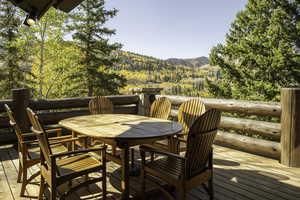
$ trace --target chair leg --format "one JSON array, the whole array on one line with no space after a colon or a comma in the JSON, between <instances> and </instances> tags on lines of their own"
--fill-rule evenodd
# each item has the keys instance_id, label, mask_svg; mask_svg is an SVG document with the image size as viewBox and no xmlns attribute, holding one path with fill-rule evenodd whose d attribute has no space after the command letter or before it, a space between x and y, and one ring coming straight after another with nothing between
<instances>
[{"instance_id":1,"label":"chair leg","mask_svg":"<svg viewBox=\"0 0 300 200\"><path fill-rule=\"evenodd\" d=\"M42 175L41 178L40 187L38 199L41 200L43 199L44 190L45 186L45 181Z\"/></svg>"},{"instance_id":2,"label":"chair leg","mask_svg":"<svg viewBox=\"0 0 300 200\"><path fill-rule=\"evenodd\" d=\"M84 176L84 180L86 183L89 179L89 175L87 174L85 175ZM89 183L86 187L89 189L90 188L90 184Z\"/></svg>"},{"instance_id":3,"label":"chair leg","mask_svg":"<svg viewBox=\"0 0 300 200\"><path fill-rule=\"evenodd\" d=\"M102 185L102 190L103 198L101 199L106 200L107 192L106 177L106 170L102 170L102 178L103 176Z\"/></svg>"},{"instance_id":4,"label":"chair leg","mask_svg":"<svg viewBox=\"0 0 300 200\"><path fill-rule=\"evenodd\" d=\"M135 167L134 158L134 150L135 149L131 148L131 168L134 168Z\"/></svg>"},{"instance_id":5,"label":"chair leg","mask_svg":"<svg viewBox=\"0 0 300 200\"><path fill-rule=\"evenodd\" d=\"M22 172L23 169L20 161L19 162L19 167L18 174L17 183L20 183L21 182Z\"/></svg>"},{"instance_id":6,"label":"chair leg","mask_svg":"<svg viewBox=\"0 0 300 200\"><path fill-rule=\"evenodd\" d=\"M115 156L116 156L116 146L112 146L112 155Z\"/></svg>"},{"instance_id":7,"label":"chair leg","mask_svg":"<svg viewBox=\"0 0 300 200\"><path fill-rule=\"evenodd\" d=\"M22 168L22 173L23 175L22 180L22 184L21 189L20 196L24 196L25 191L27 183L27 168L25 166Z\"/></svg>"},{"instance_id":8,"label":"chair leg","mask_svg":"<svg viewBox=\"0 0 300 200\"><path fill-rule=\"evenodd\" d=\"M151 151L150 156L151 161L154 161L154 152L153 154Z\"/></svg>"},{"instance_id":9,"label":"chair leg","mask_svg":"<svg viewBox=\"0 0 300 200\"><path fill-rule=\"evenodd\" d=\"M142 167L141 172L141 194L140 195L142 200L145 200L146 199L145 195L146 197L145 192L145 179L146 173L144 169Z\"/></svg>"},{"instance_id":10,"label":"chair leg","mask_svg":"<svg viewBox=\"0 0 300 200\"><path fill-rule=\"evenodd\" d=\"M209 193L210 199L211 200L215 199L214 198L214 191L213 182L213 178L211 178L208 182Z\"/></svg>"},{"instance_id":11,"label":"chair leg","mask_svg":"<svg viewBox=\"0 0 300 200\"><path fill-rule=\"evenodd\" d=\"M57 194L56 187L57 186L53 186L52 188L51 186L50 200L56 200L56 194L57 196L56 192Z\"/></svg>"}]
</instances>

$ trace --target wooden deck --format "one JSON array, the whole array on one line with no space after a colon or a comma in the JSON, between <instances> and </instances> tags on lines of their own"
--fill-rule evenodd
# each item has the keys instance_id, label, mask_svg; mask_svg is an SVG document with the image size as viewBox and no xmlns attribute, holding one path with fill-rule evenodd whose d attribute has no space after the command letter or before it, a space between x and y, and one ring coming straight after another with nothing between
<instances>
[{"instance_id":1,"label":"wooden deck","mask_svg":"<svg viewBox=\"0 0 300 200\"><path fill-rule=\"evenodd\" d=\"M293 200L300 199L300 169L292 168L288 168L281 165L275 160L223 147L215 146L214 163L214 173L215 199L222 200L265 200ZM37 199L39 179L37 179L27 186L26 195L29 197L19 197L21 185L16 183L18 166L18 155L13 145L2 145L0 148L0 200ZM120 171L119 166L109 161L108 166L108 187L109 199L118 199L120 196ZM88 200L95 199L101 199L101 189L100 185L92 185L89 187L83 188L69 196L68 198L73 200L80 199ZM208 199L204 190L200 187L189 192L188 195L188 200L204 199ZM131 178L131 194L138 194L139 186L139 177ZM153 194L151 199L163 200L164 198L159 193ZM152 190L154 186L150 182L146 188ZM32 168L30 172L32 173L39 168L37 166Z\"/></svg>"}]
</instances>

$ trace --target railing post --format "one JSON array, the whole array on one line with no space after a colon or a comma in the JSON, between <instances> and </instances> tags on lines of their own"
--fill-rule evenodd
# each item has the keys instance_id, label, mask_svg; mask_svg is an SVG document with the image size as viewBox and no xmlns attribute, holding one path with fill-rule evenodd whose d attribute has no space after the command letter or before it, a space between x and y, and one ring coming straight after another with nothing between
<instances>
[{"instance_id":1,"label":"railing post","mask_svg":"<svg viewBox=\"0 0 300 200\"><path fill-rule=\"evenodd\" d=\"M160 92L163 88L135 88L131 91L135 94L139 95L140 99L138 109L138 113L139 115L148 116L150 115L150 109L151 105L155 99L155 95L159 94Z\"/></svg>"},{"instance_id":2,"label":"railing post","mask_svg":"<svg viewBox=\"0 0 300 200\"><path fill-rule=\"evenodd\" d=\"M300 167L300 88L281 88L281 105L282 109L281 120L281 164L291 167Z\"/></svg>"},{"instance_id":3,"label":"railing post","mask_svg":"<svg viewBox=\"0 0 300 200\"><path fill-rule=\"evenodd\" d=\"M30 90L26 88L21 88L19 89L13 89L12 92L12 108L15 115L16 120L22 130L27 131L28 131L30 126L29 123L27 116L26 109L29 105L30 99Z\"/></svg>"}]
</instances>

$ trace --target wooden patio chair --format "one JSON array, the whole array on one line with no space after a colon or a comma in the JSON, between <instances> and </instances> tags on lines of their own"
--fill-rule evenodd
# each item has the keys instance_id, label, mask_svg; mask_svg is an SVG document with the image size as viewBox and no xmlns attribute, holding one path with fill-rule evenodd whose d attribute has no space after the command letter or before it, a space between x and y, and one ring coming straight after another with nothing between
<instances>
[{"instance_id":1,"label":"wooden patio chair","mask_svg":"<svg viewBox=\"0 0 300 200\"><path fill-rule=\"evenodd\" d=\"M111 101L107 98L103 96L97 96L89 101L89 110L91 114L110 114L114 113L114 107ZM111 160L116 160L112 158L116 157L116 146L111 145L112 147L112 154L113 157L111 157L111 155L108 155L108 159ZM102 142L97 140L96 140L92 138L92 143L94 144L97 142Z\"/></svg>"},{"instance_id":2,"label":"wooden patio chair","mask_svg":"<svg viewBox=\"0 0 300 200\"><path fill-rule=\"evenodd\" d=\"M169 115L171 111L171 103L169 99L165 97L161 97L154 101L150 109L150 117L164 119L168 119ZM145 146L157 149L163 151L173 152L173 137L170 137L169 139L161 141L158 141L151 144L145 144L142 146ZM151 158L152 159L154 159L152 153Z\"/></svg>"},{"instance_id":3,"label":"wooden patio chair","mask_svg":"<svg viewBox=\"0 0 300 200\"><path fill-rule=\"evenodd\" d=\"M204 113L205 113L206 109L205 104L199 99L192 99L181 104L178 110L178 121L183 127L183 129L181 133L177 134L177 140L174 141L171 148L175 151L171 153L177 153L177 155L180 151L185 149L185 147L182 149L180 145L180 141L182 143L186 143L187 141L187 136L189 132L190 128L196 119Z\"/></svg>"},{"instance_id":4,"label":"wooden patio chair","mask_svg":"<svg viewBox=\"0 0 300 200\"><path fill-rule=\"evenodd\" d=\"M42 199L45 187L46 182L50 189L50 200L55 200L58 192L58 187L66 183L70 183L74 179L84 176L84 181L72 187L67 191L62 194L60 199L64 199L69 193L74 191L84 186L98 182L102 180L102 185L103 199L106 199L106 146L104 145L101 147L90 149L81 150L65 152L61 153L53 153L50 147L48 138L46 137L46 133L37 116L31 109L27 108L28 115L32 123L32 131L35 133L39 143L41 152L41 179L39 195L39 199ZM98 178L88 178L87 174L94 173L95 172L101 172L102 176ZM101 160L99 160L89 154L91 152L100 152L101 156Z\"/></svg>"},{"instance_id":5,"label":"wooden patio chair","mask_svg":"<svg viewBox=\"0 0 300 200\"><path fill-rule=\"evenodd\" d=\"M89 110L91 114L112 114L114 112L114 108L112 102L107 98L103 96L97 96L89 101Z\"/></svg>"},{"instance_id":6,"label":"wooden patio chair","mask_svg":"<svg viewBox=\"0 0 300 200\"><path fill-rule=\"evenodd\" d=\"M187 148L184 156L177 155L172 153L159 151L148 147L141 147L140 149L142 161L142 172L141 176L142 180L142 193L144 198L145 186L145 177L148 173L153 176L158 177L168 184L176 188L176 199L184 200L186 195L186 191L193 188L201 183L209 194L211 200L214 198L213 187L213 151L212 144L217 133L217 129L219 125L221 116L221 112L215 109L210 109L195 120L192 126L191 126L187 135ZM159 159L146 161L145 154L147 152L153 153L163 157ZM168 199L174 199L162 186L161 189ZM208 186L204 185L208 182Z\"/></svg>"},{"instance_id":7,"label":"wooden patio chair","mask_svg":"<svg viewBox=\"0 0 300 200\"><path fill-rule=\"evenodd\" d=\"M91 114L112 114L114 112L114 108L112 102L107 98L103 96L97 96L89 101L89 110ZM116 147L113 146L112 149L114 155L116 151ZM92 138L92 143L94 143L98 141Z\"/></svg>"},{"instance_id":8,"label":"wooden patio chair","mask_svg":"<svg viewBox=\"0 0 300 200\"><path fill-rule=\"evenodd\" d=\"M16 121L13 113L7 104L3 106L5 106L9 120L10 125L12 126L17 137L18 143L19 165L18 176L17 181L18 183L22 182L21 190L20 192L20 196L24 196L26 185L32 181L36 177L39 175L39 171L32 175L33 176L28 177L28 169L33 166L40 162L40 149L34 133L22 133L20 128ZM64 152L68 149L61 143L67 143L72 136L59 136L61 133L61 129L53 129L51 130L46 130L47 134L52 134L56 133L59 137L52 137L50 141L56 144L51 145L52 151L57 152Z\"/></svg>"}]
</instances>

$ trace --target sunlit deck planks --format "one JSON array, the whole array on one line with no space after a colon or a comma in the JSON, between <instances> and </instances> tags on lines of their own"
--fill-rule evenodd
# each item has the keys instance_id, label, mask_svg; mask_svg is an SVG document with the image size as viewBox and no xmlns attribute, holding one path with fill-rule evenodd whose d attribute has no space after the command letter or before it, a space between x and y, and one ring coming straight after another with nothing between
<instances>
[{"instance_id":1,"label":"sunlit deck planks","mask_svg":"<svg viewBox=\"0 0 300 200\"><path fill-rule=\"evenodd\" d=\"M275 200L279 199L290 200L300 199L300 169L292 168L288 168L281 165L275 160L219 146L215 146L214 163L214 172L215 198L221 200L233 200L231 199L246 200ZM26 191L27 197L19 197L21 184L16 184L18 164L18 155L13 145L8 145L0 147L0 199L10 200L29 199L36 199L38 192L38 178L31 184L29 184ZM119 166L109 161L108 166L108 199L117 199L120 195L119 187L120 183L120 173ZM101 199L101 188L97 185L93 185L88 188L83 188L70 196L69 199ZM200 187L189 192L188 195L188 200L207 199L207 195L203 189ZM131 178L130 186L131 192L138 192L140 186L138 177L136 178ZM151 199L165 199L159 193ZM39 168L35 167L30 169L32 173ZM148 189L153 189L153 186L147 186Z\"/></svg>"}]
</instances>

